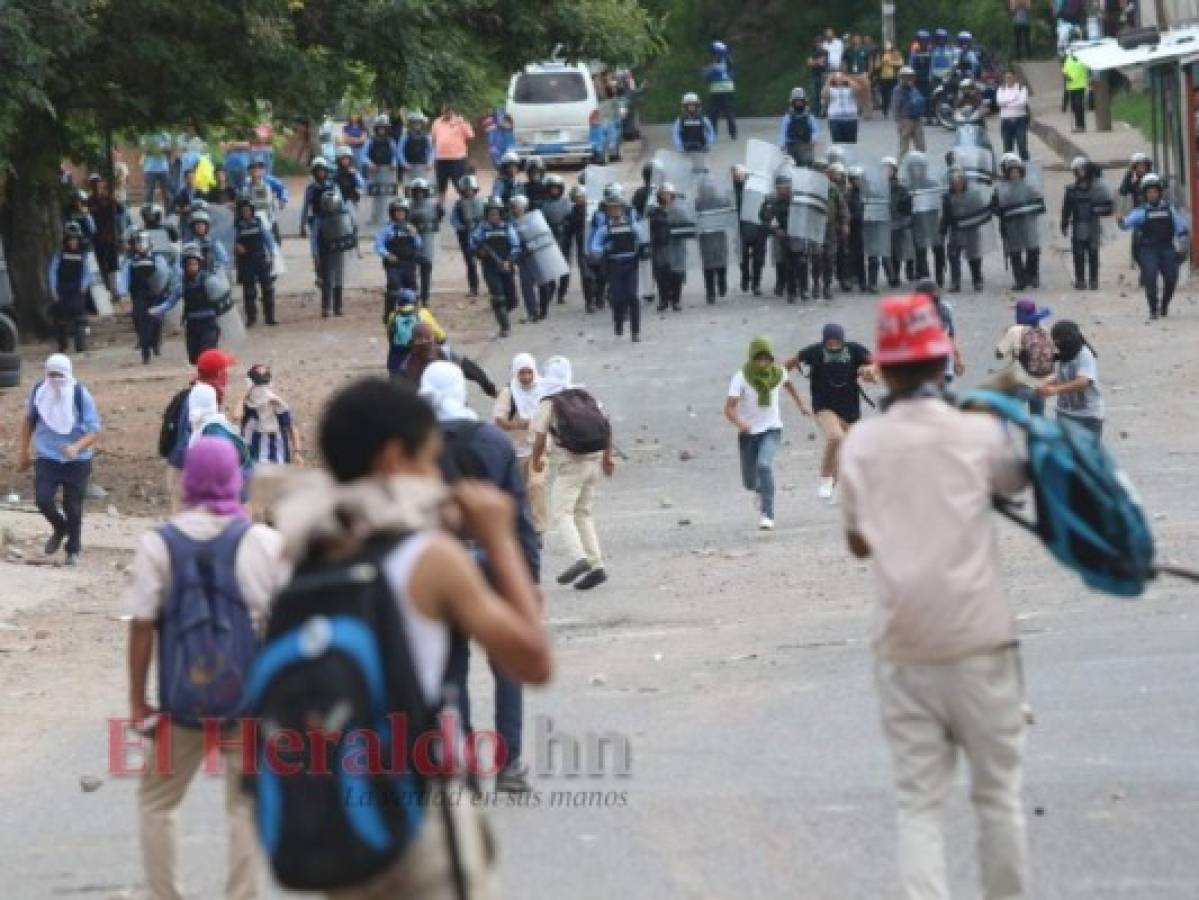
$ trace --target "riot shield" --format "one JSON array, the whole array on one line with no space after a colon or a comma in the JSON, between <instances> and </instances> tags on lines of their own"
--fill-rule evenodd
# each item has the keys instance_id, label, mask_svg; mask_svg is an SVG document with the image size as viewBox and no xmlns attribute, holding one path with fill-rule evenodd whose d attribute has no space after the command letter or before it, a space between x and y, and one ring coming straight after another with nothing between
<instances>
[{"instance_id":1,"label":"riot shield","mask_svg":"<svg viewBox=\"0 0 1199 900\"><path fill-rule=\"evenodd\" d=\"M709 151L692 151L683 153L690 162L692 174L698 179L701 176L709 173Z\"/></svg>"},{"instance_id":2,"label":"riot shield","mask_svg":"<svg viewBox=\"0 0 1199 900\"><path fill-rule=\"evenodd\" d=\"M880 168L876 168L865 173L862 190L863 214L863 251L866 257L890 258L892 249L890 202L891 187L887 173Z\"/></svg>"},{"instance_id":3,"label":"riot shield","mask_svg":"<svg viewBox=\"0 0 1199 900\"><path fill-rule=\"evenodd\" d=\"M993 152L988 148L973 146L954 146L950 152L953 164L964 169L968 182L986 185L992 184L995 171L995 164Z\"/></svg>"},{"instance_id":4,"label":"riot shield","mask_svg":"<svg viewBox=\"0 0 1199 900\"><path fill-rule=\"evenodd\" d=\"M170 265L163 256L154 255L154 271L149 280L149 287L158 302L163 296L171 284L173 272Z\"/></svg>"},{"instance_id":5,"label":"riot shield","mask_svg":"<svg viewBox=\"0 0 1199 900\"><path fill-rule=\"evenodd\" d=\"M829 145L826 154L826 166L838 161L847 168L851 166L861 164L859 153L859 148L857 144L839 144L835 143Z\"/></svg>"},{"instance_id":6,"label":"riot shield","mask_svg":"<svg viewBox=\"0 0 1199 900\"><path fill-rule=\"evenodd\" d=\"M944 190L944 166L942 162L928 159L923 153L908 153L901 163L900 181L912 194L911 236L916 248L924 249L939 243L939 231L940 215Z\"/></svg>"},{"instance_id":7,"label":"riot shield","mask_svg":"<svg viewBox=\"0 0 1199 900\"><path fill-rule=\"evenodd\" d=\"M207 207L210 220L210 237L214 244L219 243L224 247L230 267L234 264L235 257L234 248L236 231L234 223L234 213L231 208L222 204L211 204Z\"/></svg>"},{"instance_id":8,"label":"riot shield","mask_svg":"<svg viewBox=\"0 0 1199 900\"><path fill-rule=\"evenodd\" d=\"M695 211L695 189L698 176L688 155L666 150L659 150L655 155L654 177L662 180L650 183L656 188L666 181L675 187L675 206L694 222Z\"/></svg>"},{"instance_id":9,"label":"riot shield","mask_svg":"<svg viewBox=\"0 0 1199 900\"><path fill-rule=\"evenodd\" d=\"M638 295L642 300L651 301L656 297L656 285L653 278L653 267L652 258L647 255L641 255L638 261Z\"/></svg>"},{"instance_id":10,"label":"riot shield","mask_svg":"<svg viewBox=\"0 0 1199 900\"><path fill-rule=\"evenodd\" d=\"M992 148L985 126L975 123L965 122L957 125L954 134L954 147L978 147L991 150Z\"/></svg>"},{"instance_id":11,"label":"riot shield","mask_svg":"<svg viewBox=\"0 0 1199 900\"><path fill-rule=\"evenodd\" d=\"M320 201L319 222L319 243L325 252L347 252L355 249L357 245L357 231L349 204L344 201L336 191L326 191Z\"/></svg>"},{"instance_id":12,"label":"riot shield","mask_svg":"<svg viewBox=\"0 0 1199 900\"><path fill-rule=\"evenodd\" d=\"M742 191L741 221L757 224L760 216L761 206L774 191L774 176L786 161L786 156L780 148L767 142L750 138L747 142L745 167L748 171L748 176Z\"/></svg>"},{"instance_id":13,"label":"riot shield","mask_svg":"<svg viewBox=\"0 0 1199 900\"><path fill-rule=\"evenodd\" d=\"M603 202L604 190L609 184L619 182L618 172L616 166L603 166L592 164L585 167L583 184L587 198L587 221L584 248L589 248L592 235L591 230L595 214L600 208Z\"/></svg>"},{"instance_id":14,"label":"riot shield","mask_svg":"<svg viewBox=\"0 0 1199 900\"><path fill-rule=\"evenodd\" d=\"M525 246L526 251L535 271L537 283L541 285L556 282L570 272L569 266L561 251L560 246L541 211L537 210L526 213L515 220L514 225Z\"/></svg>"},{"instance_id":15,"label":"riot shield","mask_svg":"<svg viewBox=\"0 0 1199 900\"><path fill-rule=\"evenodd\" d=\"M437 202L432 198L425 198L413 203L410 215L410 220L420 233L422 245L418 255L423 260L431 264L435 263L438 253L440 222L439 208Z\"/></svg>"},{"instance_id":16,"label":"riot shield","mask_svg":"<svg viewBox=\"0 0 1199 900\"><path fill-rule=\"evenodd\" d=\"M949 234L949 245L959 247L969 259L980 259L996 248L996 231L991 204L992 193L980 184L968 184L966 191L949 194L950 206L953 219Z\"/></svg>"},{"instance_id":17,"label":"riot shield","mask_svg":"<svg viewBox=\"0 0 1199 900\"><path fill-rule=\"evenodd\" d=\"M739 245L738 237L740 228L730 178L721 178L708 174L700 178L696 192L696 226L702 266L706 269L726 268Z\"/></svg>"},{"instance_id":18,"label":"riot shield","mask_svg":"<svg viewBox=\"0 0 1199 900\"><path fill-rule=\"evenodd\" d=\"M110 292L100 269L94 253L89 252L86 256L86 265L91 275L92 280L89 292L91 303L94 307L97 315L106 318L114 315L114 309Z\"/></svg>"},{"instance_id":19,"label":"riot shield","mask_svg":"<svg viewBox=\"0 0 1199 900\"><path fill-rule=\"evenodd\" d=\"M793 188L788 220L788 233L790 237L812 243L823 243L826 236L828 213L828 201L829 185L826 175L812 168L792 167L790 171Z\"/></svg>"},{"instance_id":20,"label":"riot shield","mask_svg":"<svg viewBox=\"0 0 1199 900\"><path fill-rule=\"evenodd\" d=\"M1000 230L1005 252L1014 253L1039 248L1047 244L1047 212L1043 194L1039 187L1024 180L998 182L995 186L995 199L999 214Z\"/></svg>"},{"instance_id":21,"label":"riot shield","mask_svg":"<svg viewBox=\"0 0 1199 900\"><path fill-rule=\"evenodd\" d=\"M398 192L398 185L396 169L391 165L378 165L373 167L367 189L369 197L394 197Z\"/></svg>"},{"instance_id":22,"label":"riot shield","mask_svg":"<svg viewBox=\"0 0 1199 900\"><path fill-rule=\"evenodd\" d=\"M218 311L217 322L221 330L221 343L228 345L237 345L246 339L246 331L239 308L234 300L230 283L224 272L216 272L205 276L205 290L210 302L216 305Z\"/></svg>"}]
</instances>

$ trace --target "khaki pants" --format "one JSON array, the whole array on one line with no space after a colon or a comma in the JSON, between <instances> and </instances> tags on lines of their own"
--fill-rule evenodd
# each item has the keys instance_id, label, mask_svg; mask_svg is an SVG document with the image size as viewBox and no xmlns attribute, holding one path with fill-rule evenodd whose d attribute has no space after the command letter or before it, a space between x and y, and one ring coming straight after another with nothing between
<instances>
[{"instance_id":1,"label":"khaki pants","mask_svg":"<svg viewBox=\"0 0 1199 900\"><path fill-rule=\"evenodd\" d=\"M139 813L140 840L147 891L152 900L181 900L184 896L177 874L176 811L202 762L203 734L201 730L169 726L172 758L169 772L156 772L154 742L148 742L146 771L141 775L137 796ZM228 829L226 900L249 900L258 896L261 868L251 798L241 790L242 748L237 745L222 749L225 772L225 801Z\"/></svg>"},{"instance_id":2,"label":"khaki pants","mask_svg":"<svg viewBox=\"0 0 1199 900\"><path fill-rule=\"evenodd\" d=\"M821 465L821 476L826 477L836 477L838 469L838 461L840 448L851 425L831 410L821 410L814 415L824 435L825 442Z\"/></svg>"},{"instance_id":3,"label":"khaki pants","mask_svg":"<svg viewBox=\"0 0 1199 900\"><path fill-rule=\"evenodd\" d=\"M901 119L897 122L899 142L899 155L900 161L907 154L910 146L914 145L915 149L922 152L926 151L926 147L922 124L919 120L911 119Z\"/></svg>"},{"instance_id":4,"label":"khaki pants","mask_svg":"<svg viewBox=\"0 0 1199 900\"><path fill-rule=\"evenodd\" d=\"M547 483L548 467L541 472L537 472L532 469L531 462L532 456L518 457L519 470L526 490L528 504L534 527L538 534L542 534L548 529L548 487Z\"/></svg>"},{"instance_id":5,"label":"khaki pants","mask_svg":"<svg viewBox=\"0 0 1199 900\"><path fill-rule=\"evenodd\" d=\"M875 673L883 726L893 757L898 808L899 866L903 896L911 900L949 900L943 837L943 804L953 782L959 746L968 760L971 777L971 798L978 821L980 866L985 900L1015 900L1028 895L1026 823L1021 801L1023 748L1025 736L1024 695L1020 658L1015 646L976 654L950 663L919 665L876 660Z\"/></svg>"},{"instance_id":6,"label":"khaki pants","mask_svg":"<svg viewBox=\"0 0 1199 900\"><path fill-rule=\"evenodd\" d=\"M364 886L331 892L326 896L332 900L459 900L453 879L451 859L443 809L431 805L426 811L425 823L416 839L391 868ZM470 900L497 900L500 895L495 859L495 848L489 829L478 809L472 805L464 792L456 792L459 798L449 804L466 885L466 897Z\"/></svg>"},{"instance_id":7,"label":"khaki pants","mask_svg":"<svg viewBox=\"0 0 1199 900\"><path fill-rule=\"evenodd\" d=\"M603 563L592 512L595 489L602 475L600 454L578 455L562 451L562 458L558 461L553 491L553 518L572 562L585 558L594 567L601 567Z\"/></svg>"}]
</instances>

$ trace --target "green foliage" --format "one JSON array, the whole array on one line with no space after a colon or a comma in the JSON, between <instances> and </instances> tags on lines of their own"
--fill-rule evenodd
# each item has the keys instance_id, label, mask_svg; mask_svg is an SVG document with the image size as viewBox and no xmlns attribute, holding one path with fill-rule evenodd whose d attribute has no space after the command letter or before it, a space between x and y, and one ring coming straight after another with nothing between
<instances>
[{"instance_id":1,"label":"green foliage","mask_svg":"<svg viewBox=\"0 0 1199 900\"><path fill-rule=\"evenodd\" d=\"M1116 93L1112 98L1112 115L1114 119L1125 122L1138 129L1147 141L1153 141L1152 99L1148 93L1144 92Z\"/></svg>"}]
</instances>

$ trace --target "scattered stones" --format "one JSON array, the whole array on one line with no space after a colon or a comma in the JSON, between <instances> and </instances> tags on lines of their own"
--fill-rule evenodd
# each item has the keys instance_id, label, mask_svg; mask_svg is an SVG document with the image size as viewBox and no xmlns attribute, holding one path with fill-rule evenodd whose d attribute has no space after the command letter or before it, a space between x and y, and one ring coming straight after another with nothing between
<instances>
[{"instance_id":1,"label":"scattered stones","mask_svg":"<svg viewBox=\"0 0 1199 900\"><path fill-rule=\"evenodd\" d=\"M678 459L681 461L690 461L696 458L694 453L690 450L684 449L678 455Z\"/></svg>"},{"instance_id":2,"label":"scattered stones","mask_svg":"<svg viewBox=\"0 0 1199 900\"><path fill-rule=\"evenodd\" d=\"M678 526L683 527L690 526L693 522L688 518L680 518L676 521Z\"/></svg>"},{"instance_id":3,"label":"scattered stones","mask_svg":"<svg viewBox=\"0 0 1199 900\"><path fill-rule=\"evenodd\" d=\"M663 658L663 654L661 652L657 652L652 655L653 661L657 662L661 662Z\"/></svg>"},{"instance_id":4,"label":"scattered stones","mask_svg":"<svg viewBox=\"0 0 1199 900\"><path fill-rule=\"evenodd\" d=\"M19 561L25 559L25 553L17 547L7 547L7 557L11 560Z\"/></svg>"},{"instance_id":5,"label":"scattered stones","mask_svg":"<svg viewBox=\"0 0 1199 900\"><path fill-rule=\"evenodd\" d=\"M1125 791L1122 789L1115 789L1110 795L1110 799L1114 802L1121 802L1125 800L1127 796Z\"/></svg>"},{"instance_id":6,"label":"scattered stones","mask_svg":"<svg viewBox=\"0 0 1199 900\"><path fill-rule=\"evenodd\" d=\"M597 673L591 677L589 684L592 686L602 686L606 684L607 680L605 675Z\"/></svg>"},{"instance_id":7,"label":"scattered stones","mask_svg":"<svg viewBox=\"0 0 1199 900\"><path fill-rule=\"evenodd\" d=\"M106 512L109 517L115 518L120 516L119 511L116 506L110 504L107 508Z\"/></svg>"},{"instance_id":8,"label":"scattered stones","mask_svg":"<svg viewBox=\"0 0 1199 900\"><path fill-rule=\"evenodd\" d=\"M1039 806L1034 807L1034 814L1037 816L1043 816L1046 814L1046 810L1044 806L1037 805Z\"/></svg>"},{"instance_id":9,"label":"scattered stones","mask_svg":"<svg viewBox=\"0 0 1199 900\"><path fill-rule=\"evenodd\" d=\"M51 632L46 629L40 629L35 632L33 636L35 640L45 640L51 638Z\"/></svg>"},{"instance_id":10,"label":"scattered stones","mask_svg":"<svg viewBox=\"0 0 1199 900\"><path fill-rule=\"evenodd\" d=\"M103 779L99 777L91 775L84 775L80 777L80 784L81 790L85 793L89 793L97 791L103 784Z\"/></svg>"},{"instance_id":11,"label":"scattered stones","mask_svg":"<svg viewBox=\"0 0 1199 900\"><path fill-rule=\"evenodd\" d=\"M669 509L673 507L673 502L667 497L662 497L659 501L660 508L665 509Z\"/></svg>"}]
</instances>

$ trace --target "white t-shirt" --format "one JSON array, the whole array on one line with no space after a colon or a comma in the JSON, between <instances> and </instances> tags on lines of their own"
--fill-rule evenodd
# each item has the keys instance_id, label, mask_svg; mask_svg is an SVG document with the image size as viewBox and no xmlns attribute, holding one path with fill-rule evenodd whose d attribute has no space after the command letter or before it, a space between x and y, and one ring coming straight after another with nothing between
<instances>
[{"instance_id":1,"label":"white t-shirt","mask_svg":"<svg viewBox=\"0 0 1199 900\"><path fill-rule=\"evenodd\" d=\"M771 391L770 405L765 407L759 405L757 391L749 385L741 371L737 371L731 379L727 396L738 399L738 413L741 419L749 425L751 434L760 434L770 430L783 428L780 409L780 393L785 380Z\"/></svg>"},{"instance_id":2,"label":"white t-shirt","mask_svg":"<svg viewBox=\"0 0 1199 900\"><path fill-rule=\"evenodd\" d=\"M834 38L830 40L823 41L823 47L826 51L828 55L828 72L840 71L841 67L844 45L843 41L839 38Z\"/></svg>"}]
</instances>

